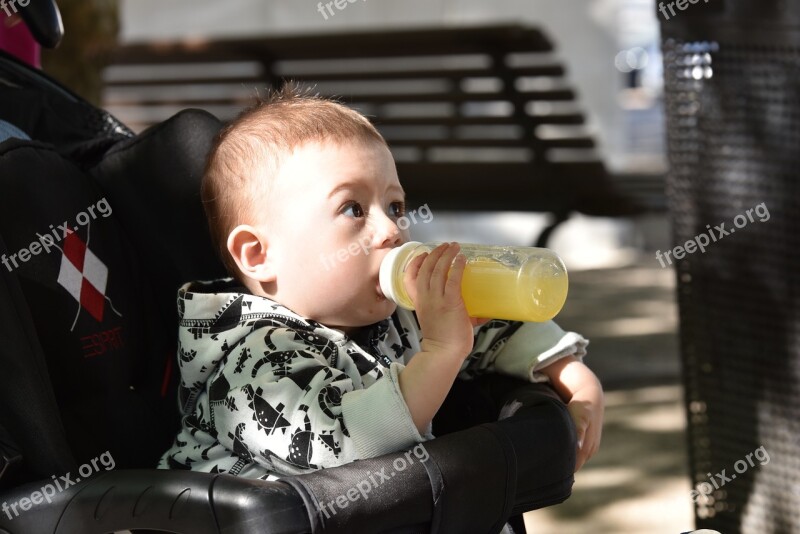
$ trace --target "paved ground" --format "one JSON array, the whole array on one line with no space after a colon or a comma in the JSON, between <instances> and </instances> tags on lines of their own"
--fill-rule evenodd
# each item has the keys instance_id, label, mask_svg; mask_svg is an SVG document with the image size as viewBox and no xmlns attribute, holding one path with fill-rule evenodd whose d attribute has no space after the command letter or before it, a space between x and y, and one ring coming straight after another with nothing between
<instances>
[{"instance_id":1,"label":"paved ground","mask_svg":"<svg viewBox=\"0 0 800 534\"><path fill-rule=\"evenodd\" d=\"M557 321L565 328L580 332L591 339L587 361L605 384L607 407L603 439L600 451L577 475L572 497L563 504L526 514L526 524L529 534L609 533L677 534L691 530L693 525L685 441L685 421L681 400L673 271L660 268L647 254L630 267L571 272L568 303Z\"/></svg>"}]
</instances>

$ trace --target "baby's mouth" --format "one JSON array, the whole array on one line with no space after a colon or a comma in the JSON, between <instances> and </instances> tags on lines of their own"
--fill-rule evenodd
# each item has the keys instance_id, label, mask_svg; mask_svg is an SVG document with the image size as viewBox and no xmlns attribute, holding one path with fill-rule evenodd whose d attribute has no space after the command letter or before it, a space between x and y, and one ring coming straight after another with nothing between
<instances>
[{"instance_id":1,"label":"baby's mouth","mask_svg":"<svg viewBox=\"0 0 800 534\"><path fill-rule=\"evenodd\" d=\"M380 300L386 300L386 298L382 290L379 279L378 280L376 284L376 291L378 295Z\"/></svg>"}]
</instances>

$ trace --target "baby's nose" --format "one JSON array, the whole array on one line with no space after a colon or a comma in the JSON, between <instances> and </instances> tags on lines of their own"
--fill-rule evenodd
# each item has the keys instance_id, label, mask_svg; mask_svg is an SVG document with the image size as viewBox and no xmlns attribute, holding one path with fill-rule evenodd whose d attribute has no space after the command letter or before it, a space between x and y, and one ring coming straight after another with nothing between
<instances>
[{"instance_id":1,"label":"baby's nose","mask_svg":"<svg viewBox=\"0 0 800 534\"><path fill-rule=\"evenodd\" d=\"M374 240L374 246L377 248L391 248L398 246L402 243L402 238L401 233L397 225L394 221L389 220L380 230L375 233Z\"/></svg>"}]
</instances>

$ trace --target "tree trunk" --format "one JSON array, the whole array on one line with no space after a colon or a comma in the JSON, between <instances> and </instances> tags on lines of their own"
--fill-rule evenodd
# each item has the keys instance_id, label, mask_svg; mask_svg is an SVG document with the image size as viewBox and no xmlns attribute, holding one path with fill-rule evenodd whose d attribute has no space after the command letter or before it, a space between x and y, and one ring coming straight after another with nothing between
<instances>
[{"instance_id":1,"label":"tree trunk","mask_svg":"<svg viewBox=\"0 0 800 534\"><path fill-rule=\"evenodd\" d=\"M59 4L65 30L63 41L56 50L43 50L42 55L43 70L93 104L100 106L102 102L103 81L102 72L117 44L119 29L119 15L118 0L61 0Z\"/></svg>"}]
</instances>

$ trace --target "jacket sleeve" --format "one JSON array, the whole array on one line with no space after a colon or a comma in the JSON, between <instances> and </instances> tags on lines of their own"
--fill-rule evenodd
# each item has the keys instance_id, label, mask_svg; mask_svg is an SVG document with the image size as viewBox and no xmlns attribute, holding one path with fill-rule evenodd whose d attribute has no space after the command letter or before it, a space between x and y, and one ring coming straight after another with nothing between
<instances>
[{"instance_id":1,"label":"jacket sleeve","mask_svg":"<svg viewBox=\"0 0 800 534\"><path fill-rule=\"evenodd\" d=\"M397 378L403 364L395 363L366 390L358 371L343 349L333 342L309 332L299 332L286 327L257 329L246 337L244 344L233 350L208 390L212 422L220 442L240 457L257 463L278 474L298 474L310 470L341 465L358 459L377 456L409 447L433 437L419 435L399 390Z\"/></svg>"},{"instance_id":2,"label":"jacket sleeve","mask_svg":"<svg viewBox=\"0 0 800 534\"><path fill-rule=\"evenodd\" d=\"M563 331L553 320L542 323L496 320L492 320L476 328L473 351L465 361L459 377L468 379L487 371L502 373L532 382L545 382L549 379L539 370L570 354L582 360L586 353L587 340L577 333Z\"/></svg>"}]
</instances>

